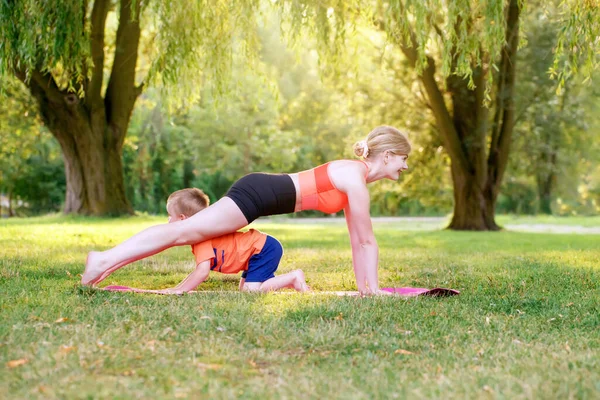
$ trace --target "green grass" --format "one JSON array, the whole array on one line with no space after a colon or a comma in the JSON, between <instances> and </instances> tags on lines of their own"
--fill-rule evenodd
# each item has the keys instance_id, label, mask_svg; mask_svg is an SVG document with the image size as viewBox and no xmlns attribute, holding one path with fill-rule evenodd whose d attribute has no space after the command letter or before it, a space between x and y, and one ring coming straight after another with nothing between
<instances>
[{"instance_id":1,"label":"green grass","mask_svg":"<svg viewBox=\"0 0 600 400\"><path fill-rule=\"evenodd\" d=\"M502 225L542 224L579 226L584 227L600 227L600 216L574 216L567 217L543 215L533 216L511 215L502 215L497 218L497 222Z\"/></svg>"},{"instance_id":2,"label":"green grass","mask_svg":"<svg viewBox=\"0 0 600 400\"><path fill-rule=\"evenodd\" d=\"M600 394L600 235L569 235L504 232L478 233L422 230L410 230L410 223L384 223L374 226L380 247L380 278L382 286L439 286L457 288L463 293L454 299L344 298L308 295L238 294L237 278L213 275L200 289L224 290L220 293L202 293L177 297L105 292L82 288L78 283L87 250L108 248L141 229L164 220L152 217L89 220L53 216L0 222L0 398L339 398L343 399L402 398L597 398ZM347 232L342 224L318 225L277 220L256 225L281 240L286 250L280 272L302 267L315 290L353 290L354 286ZM176 248L123 269L110 276L103 284L121 284L149 288L169 287L181 280L194 265L189 247ZM27 358L26 364L10 368L8 362Z\"/></svg>"}]
</instances>

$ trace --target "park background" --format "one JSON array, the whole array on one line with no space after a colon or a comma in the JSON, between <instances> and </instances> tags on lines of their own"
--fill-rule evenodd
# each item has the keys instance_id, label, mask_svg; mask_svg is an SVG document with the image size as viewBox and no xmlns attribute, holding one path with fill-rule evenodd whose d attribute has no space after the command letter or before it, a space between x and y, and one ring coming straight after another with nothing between
<instances>
[{"instance_id":1,"label":"park background","mask_svg":"<svg viewBox=\"0 0 600 400\"><path fill-rule=\"evenodd\" d=\"M0 180L2 216L25 216L61 211L85 215L122 215L137 212L165 215L165 200L171 191L193 186L202 188L213 202L222 196L234 180L250 172L297 172L337 158L353 158L352 145L376 126L386 124L402 128L414 143L408 170L398 182L380 182L371 186L372 212L375 216L465 214L483 204L501 214L595 215L600 212L599 100L592 70L585 72L585 53L572 60L567 55L557 56L558 39L577 48L579 39L559 36L574 29L561 2L529 2L506 32L516 38L500 52L506 33L493 27L505 17L501 2L489 1L471 9L473 20L466 27L459 12L470 3L438 10L408 2L408 10L371 10L367 17L351 16L353 2L325 8L319 2L296 11L293 1L288 7L249 2L249 10L214 5L213 13L194 8L187 27L174 26L168 18L178 18L177 12L142 6L137 37L120 38L123 50L116 53L119 7L107 1L102 48L90 38L90 20L79 37L44 35L36 40L17 30L4 36L0 114L1 143ZM397 12L416 15L410 28L424 45L399 36L402 25L391 27ZM458 229L494 229L494 223L472 211L471 222L459 224ZM55 19L77 17L67 5ZM4 31L18 21L19 14L2 22ZM129 62L113 69L114 55ZM579 75L567 69L579 59ZM454 49L444 38L454 36ZM512 70L502 67L508 57ZM468 167L458 168L466 158ZM420 62L433 66L430 72ZM48 22L40 16L40 26ZM29 66L35 56L41 59Z\"/></svg>"},{"instance_id":2,"label":"park background","mask_svg":"<svg viewBox=\"0 0 600 400\"><path fill-rule=\"evenodd\" d=\"M0 1L0 398L448 398L597 398L600 392L600 245L600 154L597 73L600 18L596 0L257 1L253 0L49 1ZM321 295L237 294L237 277L211 275L196 294L172 297L111 293L79 285L87 251L107 249L149 226L166 222L165 202L169 192L189 186L201 187L215 202L238 177L250 172L297 172L337 158L352 158L352 145L381 123L400 127L414 143L407 172L398 180L370 184L374 231L380 248L380 286L452 287L462 292L457 298L356 298ZM252 225L279 238L286 250L279 272L302 268L315 292L355 289L349 240L343 219L306 211L292 216L259 219ZM101 283L151 288L173 287L194 268L190 249L180 246L122 269Z\"/></svg>"}]
</instances>

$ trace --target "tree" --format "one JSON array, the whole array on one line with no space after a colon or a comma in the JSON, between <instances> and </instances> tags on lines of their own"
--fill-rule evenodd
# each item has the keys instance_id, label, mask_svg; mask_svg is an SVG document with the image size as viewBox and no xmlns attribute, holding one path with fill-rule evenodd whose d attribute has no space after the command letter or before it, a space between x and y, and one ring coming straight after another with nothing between
<instances>
[{"instance_id":1,"label":"tree","mask_svg":"<svg viewBox=\"0 0 600 400\"><path fill-rule=\"evenodd\" d=\"M103 215L115 215L132 212L123 184L122 148L133 108L137 98L150 82L165 83L171 96L186 94L180 101L195 97L190 92L204 80L212 80L218 89L222 78L226 76L234 37L238 37L236 50L252 58L256 51L254 33L257 2L225 0L189 2L183 0L144 2L140 0L48 1L18 0L0 3L0 77L13 73L25 84L36 101L44 123L59 143L63 154L67 184L64 211L68 213ZM178 80L184 81L185 86L173 85Z\"/></svg>"},{"instance_id":2,"label":"tree","mask_svg":"<svg viewBox=\"0 0 600 400\"><path fill-rule=\"evenodd\" d=\"M304 18L312 18L317 28L313 29L324 43L330 43L328 50L322 52L326 59L339 60L338 53L345 47L344 32L355 31L363 16L388 35L390 41L418 73L442 142L451 160L451 170L454 188L454 212L449 228L464 230L499 230L495 220L495 206L510 152L515 116L515 97L516 57L518 48L521 15L526 5L539 7L535 0L490 0L484 1L464 0L447 2L439 0L392 0L372 2L338 2L328 8L320 4L315 6L304 3L300 9ZM564 29L559 36L552 72L559 77L559 86L582 64L587 74L597 66L598 35L600 31L600 10L593 1L566 0L561 2L559 18ZM584 61L578 61L578 54L583 54Z\"/></svg>"},{"instance_id":3,"label":"tree","mask_svg":"<svg viewBox=\"0 0 600 400\"><path fill-rule=\"evenodd\" d=\"M515 121L515 88L521 16L526 2L518 0L477 2L465 1L448 3L446 7L438 1L416 2L399 0L390 2L385 12L383 27L404 54L411 65L419 71L422 84L427 94L429 105L445 148L450 157L454 191L454 212L449 228L463 230L499 230L495 220L495 210L501 183L508 163ZM568 22L561 21L566 28L559 40L563 45L557 54L557 64L566 46L571 63L560 70L570 72L568 65L578 65L571 55L576 53L574 44L581 46L578 50L587 56L584 64L590 72L594 66L593 46L586 44L587 39L596 44L600 14L590 1L586 5L565 1L561 5L569 7L570 15ZM577 29L572 21L580 21L584 29ZM529 6L540 7L535 1L528 1ZM564 85L566 79L563 74L559 84ZM435 69L441 64L441 75ZM539 176L543 180L548 180L546 176Z\"/></svg>"},{"instance_id":4,"label":"tree","mask_svg":"<svg viewBox=\"0 0 600 400\"><path fill-rule=\"evenodd\" d=\"M449 3L444 15L439 15L437 10L431 9L424 11L434 21L447 22L443 28L434 22L428 27L410 26L409 15L423 13L421 7L413 3L407 8L402 1L391 3L384 27L412 66L420 69L420 79L428 98L430 110L435 117L437 128L451 161L451 170L454 188L454 212L449 228L463 230L499 230L495 220L495 208L500 185L507 163L514 122L514 96L516 57L519 39L519 21L521 10L517 0L508 0L504 10L502 2L496 4L488 3L486 8L464 3ZM442 68L451 71L440 78L436 73L436 59L424 51L430 36L428 31L431 27L437 32L439 45L442 50ZM492 42L487 46L476 39L480 30L485 29L482 24L503 31L504 39L498 41L498 31L488 35ZM467 62L468 69L465 69L465 59L473 48L482 53L480 57ZM500 58L495 73L492 67ZM422 15L416 22L424 24ZM486 101L491 104L491 109L486 106ZM493 115L490 124L490 111Z\"/></svg>"}]
</instances>

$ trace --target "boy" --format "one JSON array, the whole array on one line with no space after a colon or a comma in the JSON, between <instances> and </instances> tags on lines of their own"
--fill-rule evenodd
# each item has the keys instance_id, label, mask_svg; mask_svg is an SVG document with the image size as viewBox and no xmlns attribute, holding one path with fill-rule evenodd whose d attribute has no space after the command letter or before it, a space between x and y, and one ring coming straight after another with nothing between
<instances>
[{"instance_id":1,"label":"boy","mask_svg":"<svg viewBox=\"0 0 600 400\"><path fill-rule=\"evenodd\" d=\"M187 278L174 288L164 290L165 293L179 293L191 291L201 283L206 280L211 270L228 274L234 274L243 271L239 287L240 291L261 291L265 292L285 288L293 288L301 292L309 290L302 270L295 270L289 273L276 276L274 275L283 254L283 248L277 239L251 228L248 232L235 232L192 245L192 251L196 259L196 269ZM208 207L209 199L200 189L188 188L174 192L169 196L166 207L169 217L169 223L188 218Z\"/></svg>"}]
</instances>

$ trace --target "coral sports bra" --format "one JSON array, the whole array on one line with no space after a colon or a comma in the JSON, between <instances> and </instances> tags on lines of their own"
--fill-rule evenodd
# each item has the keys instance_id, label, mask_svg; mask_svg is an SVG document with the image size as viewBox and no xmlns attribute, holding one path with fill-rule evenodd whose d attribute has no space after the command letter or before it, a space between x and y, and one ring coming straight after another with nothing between
<instances>
[{"instance_id":1,"label":"coral sports bra","mask_svg":"<svg viewBox=\"0 0 600 400\"><path fill-rule=\"evenodd\" d=\"M326 213L335 213L340 211L345 208L348 203L347 195L336 188L328 175L329 162L309 170L299 172L299 179L301 195L301 210L317 210ZM352 160L363 163L367 168L367 172L365 175L365 180L368 173L368 166L363 160Z\"/></svg>"}]
</instances>

